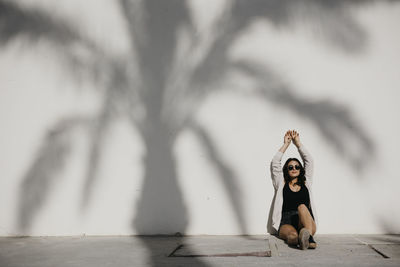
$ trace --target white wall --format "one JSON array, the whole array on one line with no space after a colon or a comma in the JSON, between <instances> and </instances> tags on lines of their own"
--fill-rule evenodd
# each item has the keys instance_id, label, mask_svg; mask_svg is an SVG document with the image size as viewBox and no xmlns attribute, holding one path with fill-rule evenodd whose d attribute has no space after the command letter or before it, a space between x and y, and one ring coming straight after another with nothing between
<instances>
[{"instance_id":1,"label":"white wall","mask_svg":"<svg viewBox=\"0 0 400 267\"><path fill-rule=\"evenodd\" d=\"M54 27L47 33L35 33L34 29L44 29L47 17L35 15L39 22L35 24L26 17L29 27L24 24L4 27L15 33L15 37L1 41L0 54L0 192L0 235L105 235L147 233L226 234L264 234L273 193L269 170L270 160L281 145L285 130L298 129L303 142L315 158L314 193L319 221L318 233L400 233L400 214L396 206L400 199L396 185L398 181L399 122L400 50L400 4L384 2L330 7L311 2L307 4L278 4L265 10L249 1L238 18L245 18L248 10L261 13L232 38L228 35L223 49L215 53L222 58L211 62L244 62L263 73L258 79L238 67L223 73L224 66L209 65L204 72L214 83L206 80L196 83L184 82L191 66L202 66L215 37L234 28L228 12L227 23L214 27L231 1L190 1L190 15L194 22L194 29L180 28L172 63L162 65L182 71L171 75L161 90L186 89L202 89L194 98L164 98L164 110L175 108L179 111L172 118L165 115L166 121L172 125L188 112L193 115L192 122L173 132L172 158L159 160L151 189L144 187L146 156L150 148L145 144L142 126L132 124L131 115L142 122L149 118L143 111L143 98L149 90L135 73L138 69L146 76L156 75L139 63L140 56L132 52L127 21L115 1L56 1L19 1L21 8L40 10L44 14L51 14L55 21L64 21L84 37L70 43L55 35L61 28ZM129 74L128 82L107 92L108 65L129 62L121 68ZM109 99L110 118L102 129L97 118ZM171 181L177 181L177 186L162 186L163 173L176 174ZM97 54L81 40L91 40L102 52ZM282 159L299 156L292 145ZM155 196L147 199L139 213L138 208L144 193ZM137 214L149 221L138 230ZM93 180L85 192L89 169L94 171ZM163 168L172 159L177 165L166 173ZM94 77L90 70L98 64L100 75ZM172 33L160 31L167 43ZM90 158L92 143L100 136L99 140ZM193 43L194 51L189 44L193 32L197 38ZM138 102L124 101L129 97L138 97ZM157 11L166 18L171 11ZM151 50L161 49L155 44L149 44ZM81 65L70 61L74 56ZM215 72L218 77L211 76L207 71ZM86 207L82 204L89 195ZM198 109L190 109L198 103Z\"/></svg>"}]
</instances>

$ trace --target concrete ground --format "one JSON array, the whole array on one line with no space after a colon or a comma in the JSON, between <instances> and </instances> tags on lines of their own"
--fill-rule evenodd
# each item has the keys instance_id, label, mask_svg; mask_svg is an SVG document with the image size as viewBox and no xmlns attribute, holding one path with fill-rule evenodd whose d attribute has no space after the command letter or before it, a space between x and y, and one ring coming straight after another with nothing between
<instances>
[{"instance_id":1,"label":"concrete ground","mask_svg":"<svg viewBox=\"0 0 400 267\"><path fill-rule=\"evenodd\" d=\"M400 235L316 235L315 239L318 245L317 249L304 251L289 247L281 240L273 236L197 236L179 237L157 236L90 236L68 237L0 237L0 267L33 266L41 267L66 266L84 266L88 267L109 266L117 267L122 266L275 266L279 265L290 266L400 266Z\"/></svg>"}]
</instances>

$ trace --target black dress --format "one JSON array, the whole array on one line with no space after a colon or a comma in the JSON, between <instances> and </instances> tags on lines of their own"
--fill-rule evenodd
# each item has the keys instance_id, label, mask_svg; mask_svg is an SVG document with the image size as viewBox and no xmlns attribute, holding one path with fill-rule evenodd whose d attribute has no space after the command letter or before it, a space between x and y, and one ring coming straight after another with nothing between
<instances>
[{"instance_id":1,"label":"black dress","mask_svg":"<svg viewBox=\"0 0 400 267\"><path fill-rule=\"evenodd\" d=\"M303 204L307 207L310 213L314 220L314 218L310 204L309 192L306 186L303 184L298 192L294 192L289 188L289 183L285 183L283 190L283 197L282 216L280 225L286 224L290 224L294 226L298 230L299 219L298 214L298 206Z\"/></svg>"}]
</instances>

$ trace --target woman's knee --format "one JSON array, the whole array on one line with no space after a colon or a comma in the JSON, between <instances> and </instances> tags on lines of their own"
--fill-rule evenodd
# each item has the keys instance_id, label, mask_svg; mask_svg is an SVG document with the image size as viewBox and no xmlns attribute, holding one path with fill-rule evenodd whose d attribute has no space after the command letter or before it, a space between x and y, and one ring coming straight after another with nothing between
<instances>
[{"instance_id":1,"label":"woman's knee","mask_svg":"<svg viewBox=\"0 0 400 267\"><path fill-rule=\"evenodd\" d=\"M288 233L287 234L287 239L296 239L298 238L298 234L297 231L292 231Z\"/></svg>"},{"instance_id":2,"label":"woman's knee","mask_svg":"<svg viewBox=\"0 0 400 267\"><path fill-rule=\"evenodd\" d=\"M282 225L279 230L279 237L282 239L287 239L289 235L290 236L292 237L292 236L296 237L297 236L297 232L295 228L291 225L289 225L285 224L287 225Z\"/></svg>"},{"instance_id":3,"label":"woman's knee","mask_svg":"<svg viewBox=\"0 0 400 267\"><path fill-rule=\"evenodd\" d=\"M298 209L299 212L308 212L308 209L305 204L300 204L297 209Z\"/></svg>"},{"instance_id":4,"label":"woman's knee","mask_svg":"<svg viewBox=\"0 0 400 267\"><path fill-rule=\"evenodd\" d=\"M298 243L298 233L295 231L291 232L290 231L287 235L287 236L286 240L289 245L297 245Z\"/></svg>"}]
</instances>

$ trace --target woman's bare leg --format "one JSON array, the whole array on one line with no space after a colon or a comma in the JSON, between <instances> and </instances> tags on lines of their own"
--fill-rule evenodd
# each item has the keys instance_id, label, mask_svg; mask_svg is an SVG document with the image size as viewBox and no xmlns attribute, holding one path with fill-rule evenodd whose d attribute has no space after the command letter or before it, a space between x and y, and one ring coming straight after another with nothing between
<instances>
[{"instance_id":1,"label":"woman's bare leg","mask_svg":"<svg viewBox=\"0 0 400 267\"><path fill-rule=\"evenodd\" d=\"M305 228L308 229L312 236L313 235L314 235L316 231L316 225L307 207L303 204L302 204L298 206L299 220L299 229Z\"/></svg>"},{"instance_id":2,"label":"woman's bare leg","mask_svg":"<svg viewBox=\"0 0 400 267\"><path fill-rule=\"evenodd\" d=\"M298 244L298 234L296 230L292 225L288 224L285 224L281 226L279 232L279 238L280 238L286 241L289 245L294 246Z\"/></svg>"}]
</instances>

